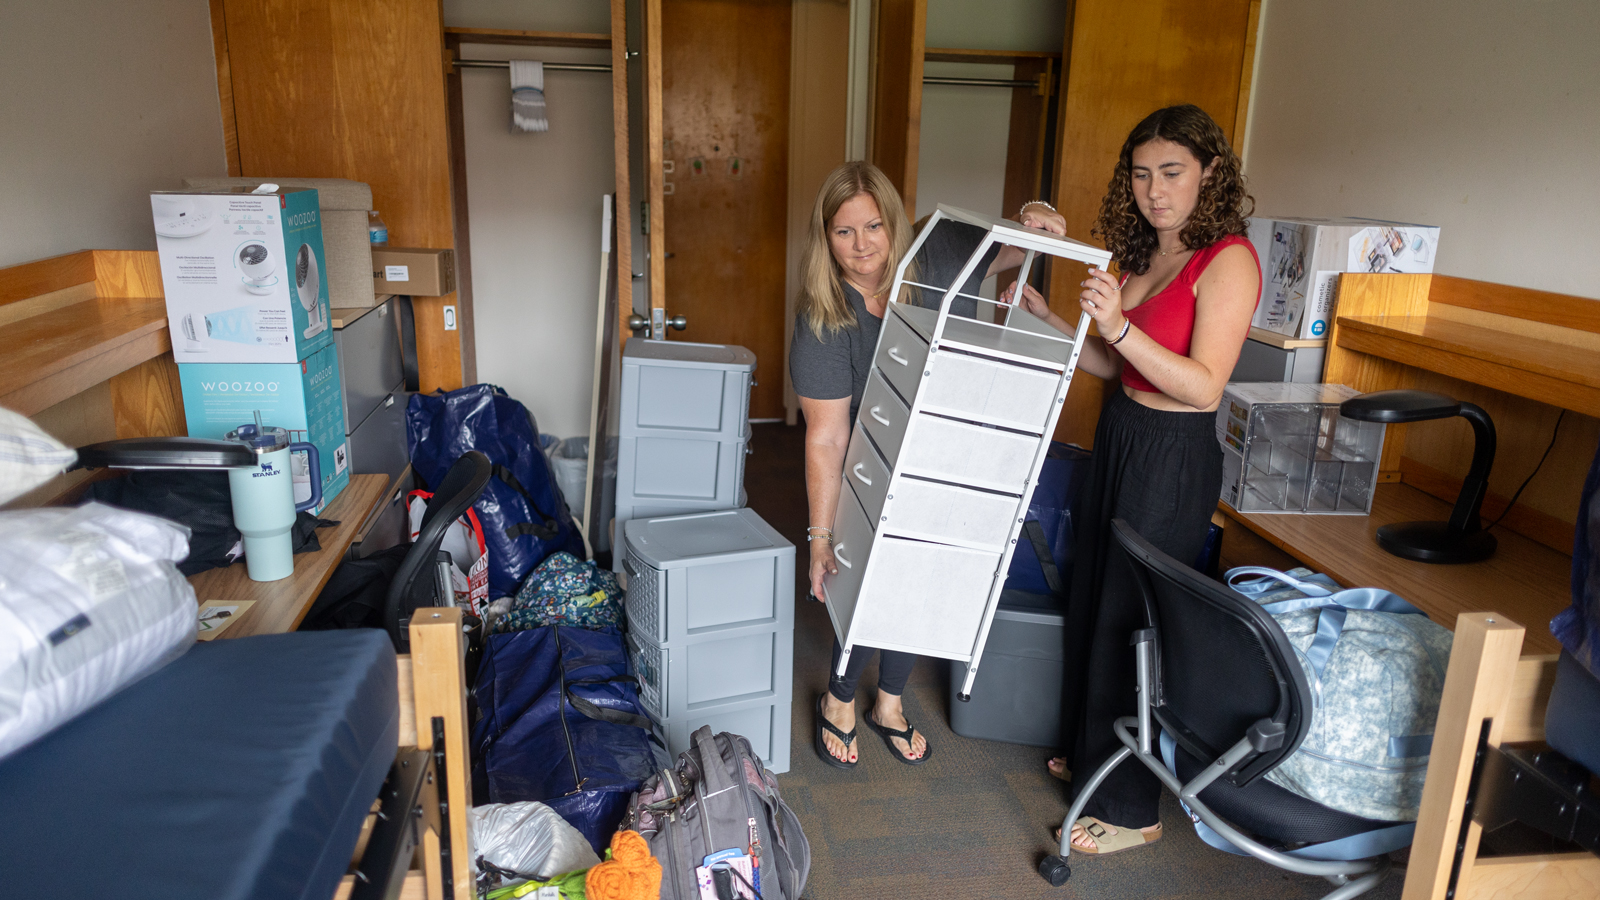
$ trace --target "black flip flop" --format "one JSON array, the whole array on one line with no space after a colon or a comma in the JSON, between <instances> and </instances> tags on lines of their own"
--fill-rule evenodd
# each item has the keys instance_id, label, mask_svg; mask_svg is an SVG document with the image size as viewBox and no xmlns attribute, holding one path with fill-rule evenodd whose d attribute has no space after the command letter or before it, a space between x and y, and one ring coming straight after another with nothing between
<instances>
[{"instance_id":1,"label":"black flip flop","mask_svg":"<svg viewBox=\"0 0 1600 900\"><path fill-rule=\"evenodd\" d=\"M902 763L915 766L923 764L931 757L933 749L930 743L926 746L923 755L919 758L912 759L902 754L892 742L893 738L898 738L906 742L908 749L912 744L912 739L915 733L915 727L908 722L908 728L902 731L893 730L876 722L873 713L868 713L864 718L867 726L881 737L893 756Z\"/></svg>"},{"instance_id":2,"label":"black flip flop","mask_svg":"<svg viewBox=\"0 0 1600 900\"><path fill-rule=\"evenodd\" d=\"M857 736L857 732L854 728L847 734L828 721L824 714L824 697L818 694L816 716L817 727L815 731L814 742L815 751L822 761L833 767L849 770L855 768L859 763L859 758L853 762L842 760L829 753L824 742L824 730L831 733L843 743L847 749Z\"/></svg>"}]
</instances>

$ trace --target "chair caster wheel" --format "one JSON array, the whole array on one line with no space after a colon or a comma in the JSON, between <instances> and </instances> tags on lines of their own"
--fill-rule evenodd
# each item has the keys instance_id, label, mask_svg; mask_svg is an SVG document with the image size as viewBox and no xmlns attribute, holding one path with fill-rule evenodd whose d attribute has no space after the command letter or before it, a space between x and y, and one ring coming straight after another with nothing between
<instances>
[{"instance_id":1,"label":"chair caster wheel","mask_svg":"<svg viewBox=\"0 0 1600 900\"><path fill-rule=\"evenodd\" d=\"M1065 859L1057 855L1050 855L1041 860L1038 869L1040 874L1054 887L1063 886L1070 878L1071 870Z\"/></svg>"}]
</instances>

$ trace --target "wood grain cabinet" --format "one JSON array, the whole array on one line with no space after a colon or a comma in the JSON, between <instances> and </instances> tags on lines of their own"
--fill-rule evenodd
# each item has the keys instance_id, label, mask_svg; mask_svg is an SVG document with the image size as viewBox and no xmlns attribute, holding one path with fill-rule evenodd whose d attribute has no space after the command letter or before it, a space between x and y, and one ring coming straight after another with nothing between
<instances>
[{"instance_id":1,"label":"wood grain cabinet","mask_svg":"<svg viewBox=\"0 0 1600 900\"><path fill-rule=\"evenodd\" d=\"M1106 266L1110 256L1103 250L1001 220L941 206L916 240L896 276L869 378L847 452L833 529L838 572L824 581L828 610L843 651L841 674L856 644L957 660L969 666L960 696L969 696L1015 542L1078 360L1080 344L1020 310L999 313L993 323L986 307L973 319L950 314L960 288L994 243L1025 249L1022 278L1039 254ZM934 229L951 221L980 226L988 232L951 285L924 285L906 274L918 249ZM930 295L942 298L936 310L910 301ZM1089 318L1081 316L1076 334L1085 335Z\"/></svg>"}]
</instances>

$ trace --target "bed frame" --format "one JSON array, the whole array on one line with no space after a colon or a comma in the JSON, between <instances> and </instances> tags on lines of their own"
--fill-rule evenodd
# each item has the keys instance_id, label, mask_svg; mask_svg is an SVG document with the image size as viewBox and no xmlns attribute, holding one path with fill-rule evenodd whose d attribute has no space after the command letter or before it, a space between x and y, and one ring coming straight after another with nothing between
<instances>
[{"instance_id":1,"label":"bed frame","mask_svg":"<svg viewBox=\"0 0 1600 900\"><path fill-rule=\"evenodd\" d=\"M473 865L469 855L467 815L471 791L464 666L466 643L462 628L462 610L455 608L420 608L409 624L411 654L398 657L399 733L397 759L365 825L352 864L353 873L344 877L333 900L425 900L471 900L476 896Z\"/></svg>"},{"instance_id":2,"label":"bed frame","mask_svg":"<svg viewBox=\"0 0 1600 900\"><path fill-rule=\"evenodd\" d=\"M1553 655L1519 657L1524 635L1523 627L1499 614L1478 612L1460 614L1435 731L1432 753L1404 887L1403 900L1540 900L1600 896L1600 857L1582 852L1477 858L1484 804L1473 807L1487 762L1503 745L1544 740L1544 720L1558 657Z\"/></svg>"}]
</instances>

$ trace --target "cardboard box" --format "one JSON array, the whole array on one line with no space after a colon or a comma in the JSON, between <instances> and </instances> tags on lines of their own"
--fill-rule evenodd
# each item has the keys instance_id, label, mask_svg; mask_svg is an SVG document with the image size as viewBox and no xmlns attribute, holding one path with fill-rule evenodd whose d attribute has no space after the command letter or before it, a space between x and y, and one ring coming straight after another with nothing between
<instances>
[{"instance_id":1,"label":"cardboard box","mask_svg":"<svg viewBox=\"0 0 1600 900\"><path fill-rule=\"evenodd\" d=\"M330 344L300 362L231 364L214 363L178 364L189 436L218 439L239 426L253 422L255 411L260 410L264 425L288 429L292 440L309 442L317 447L322 478L324 507L348 485L350 475L337 349ZM311 496L309 470L302 454L296 453L293 469L295 500L300 503Z\"/></svg>"},{"instance_id":2,"label":"cardboard box","mask_svg":"<svg viewBox=\"0 0 1600 900\"><path fill-rule=\"evenodd\" d=\"M325 259L317 191L282 188L270 193L236 189L212 192L155 192L151 196L173 353L177 363L296 363L332 344Z\"/></svg>"},{"instance_id":3,"label":"cardboard box","mask_svg":"<svg viewBox=\"0 0 1600 900\"><path fill-rule=\"evenodd\" d=\"M326 178L247 178L208 176L185 178L185 188L210 191L246 187L252 189L265 182L275 183L285 188L309 188L317 191L321 215L330 306L334 308L375 306L375 294L372 283L372 249L368 226L368 213L373 204L372 192L367 184L354 180Z\"/></svg>"},{"instance_id":4,"label":"cardboard box","mask_svg":"<svg viewBox=\"0 0 1600 900\"><path fill-rule=\"evenodd\" d=\"M1352 388L1339 384L1229 383L1216 415L1216 434L1224 452L1224 475L1220 498L1241 512L1337 513L1362 515L1370 513L1386 427L1381 424L1345 418L1339 414L1339 404L1359 394Z\"/></svg>"},{"instance_id":5,"label":"cardboard box","mask_svg":"<svg viewBox=\"0 0 1600 900\"><path fill-rule=\"evenodd\" d=\"M1339 274L1350 272L1432 273L1440 228L1359 218L1326 219L1304 218L1251 218L1248 235L1255 247L1263 272L1262 294L1251 325L1294 338L1325 338L1336 308Z\"/></svg>"},{"instance_id":6,"label":"cardboard box","mask_svg":"<svg viewBox=\"0 0 1600 900\"><path fill-rule=\"evenodd\" d=\"M454 250L444 249L372 248L374 290L380 294L394 294L416 296L443 296L456 291Z\"/></svg>"}]
</instances>

